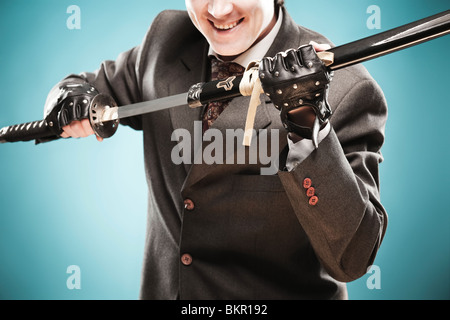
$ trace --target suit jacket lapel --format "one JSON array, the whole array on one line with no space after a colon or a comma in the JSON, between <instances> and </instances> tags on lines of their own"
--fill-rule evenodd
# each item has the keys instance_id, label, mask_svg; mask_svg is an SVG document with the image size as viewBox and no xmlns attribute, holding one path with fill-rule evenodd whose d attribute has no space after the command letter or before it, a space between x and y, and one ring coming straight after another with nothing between
<instances>
[{"instance_id":1,"label":"suit jacket lapel","mask_svg":"<svg viewBox=\"0 0 450 320\"><path fill-rule=\"evenodd\" d=\"M310 40L306 38L302 32L300 31L299 27L291 17L287 11L283 8L283 22L279 32L273 43L269 49L265 56L272 57L278 53L290 49L297 49L301 45L308 44Z\"/></svg>"},{"instance_id":2,"label":"suit jacket lapel","mask_svg":"<svg viewBox=\"0 0 450 320\"><path fill-rule=\"evenodd\" d=\"M170 83L168 83L168 95L173 95L185 92L187 92L191 86L197 83L206 81L206 74L205 70L209 67L207 56L207 43L203 38L198 41L193 43L189 46L187 46L181 55L180 60L175 62L178 64L176 68L177 72L175 76L170 77ZM200 121L203 108L200 107L193 109L187 105L171 109L169 111L173 129L184 129L188 130L192 141L191 146L191 155L195 154L193 139L194 139L194 125L195 121ZM185 163L184 165L187 173L189 171L192 163ZM202 58L198 59L200 55Z\"/></svg>"}]
</instances>

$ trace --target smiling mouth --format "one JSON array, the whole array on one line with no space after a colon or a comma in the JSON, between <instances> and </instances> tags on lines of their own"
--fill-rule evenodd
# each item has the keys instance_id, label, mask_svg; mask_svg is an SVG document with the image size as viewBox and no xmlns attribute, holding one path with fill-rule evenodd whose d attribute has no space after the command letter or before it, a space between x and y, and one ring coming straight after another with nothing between
<instances>
[{"instance_id":1,"label":"smiling mouth","mask_svg":"<svg viewBox=\"0 0 450 320\"><path fill-rule=\"evenodd\" d=\"M241 18L241 19L232 23L228 24L217 24L210 20L209 21L212 26L216 29L220 31L227 31L233 29L239 25L240 24L241 24L244 19L245 18Z\"/></svg>"}]
</instances>

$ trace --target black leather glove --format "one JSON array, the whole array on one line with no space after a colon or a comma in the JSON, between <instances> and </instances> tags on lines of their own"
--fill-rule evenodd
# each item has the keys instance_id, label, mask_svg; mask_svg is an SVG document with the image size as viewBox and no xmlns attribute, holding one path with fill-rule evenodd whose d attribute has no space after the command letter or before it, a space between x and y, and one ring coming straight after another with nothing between
<instances>
[{"instance_id":1,"label":"black leather glove","mask_svg":"<svg viewBox=\"0 0 450 320\"><path fill-rule=\"evenodd\" d=\"M292 49L283 53L279 53L273 58L268 57L263 59L260 65L259 74L264 92L270 97L276 108L281 111L280 115L282 123L288 131L296 134L303 138L312 139L317 149L317 137L320 126L326 122L332 113L327 100L329 84L331 80L331 76L325 66L317 55L313 45L300 46L296 51ZM295 122L292 118L289 113L296 109L305 107L312 108L316 116L313 124L307 126L303 126Z\"/></svg>"},{"instance_id":2,"label":"black leather glove","mask_svg":"<svg viewBox=\"0 0 450 320\"><path fill-rule=\"evenodd\" d=\"M44 116L46 121L50 125L55 136L37 141L37 143L49 141L60 138L58 137L63 131L63 127L69 124L73 121L85 119L89 118L89 107L92 100L99 93L96 89L86 82L79 83L64 81L57 87L53 88L48 97L47 100L44 111Z\"/></svg>"}]
</instances>

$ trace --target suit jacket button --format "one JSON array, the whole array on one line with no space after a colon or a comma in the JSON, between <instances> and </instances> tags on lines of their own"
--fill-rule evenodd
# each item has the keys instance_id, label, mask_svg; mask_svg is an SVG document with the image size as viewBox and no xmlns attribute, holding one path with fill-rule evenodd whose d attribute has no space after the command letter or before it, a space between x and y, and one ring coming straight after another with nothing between
<instances>
[{"instance_id":1,"label":"suit jacket button","mask_svg":"<svg viewBox=\"0 0 450 320\"><path fill-rule=\"evenodd\" d=\"M318 201L318 197L316 196L312 196L309 200L309 204L312 206L315 206L316 205Z\"/></svg>"},{"instance_id":2,"label":"suit jacket button","mask_svg":"<svg viewBox=\"0 0 450 320\"><path fill-rule=\"evenodd\" d=\"M315 191L314 187L310 187L308 188L306 193L308 197L313 197L315 195Z\"/></svg>"},{"instance_id":3,"label":"suit jacket button","mask_svg":"<svg viewBox=\"0 0 450 320\"><path fill-rule=\"evenodd\" d=\"M303 187L306 189L310 188L312 184L312 182L310 178L305 178L303 182Z\"/></svg>"},{"instance_id":4,"label":"suit jacket button","mask_svg":"<svg viewBox=\"0 0 450 320\"><path fill-rule=\"evenodd\" d=\"M192 260L193 260L191 255L187 254L183 254L181 257L181 261L183 265L188 266L192 264Z\"/></svg>"},{"instance_id":5,"label":"suit jacket button","mask_svg":"<svg viewBox=\"0 0 450 320\"><path fill-rule=\"evenodd\" d=\"M193 201L190 199L185 199L184 202L184 208L189 211L192 211L194 208L195 207Z\"/></svg>"}]
</instances>

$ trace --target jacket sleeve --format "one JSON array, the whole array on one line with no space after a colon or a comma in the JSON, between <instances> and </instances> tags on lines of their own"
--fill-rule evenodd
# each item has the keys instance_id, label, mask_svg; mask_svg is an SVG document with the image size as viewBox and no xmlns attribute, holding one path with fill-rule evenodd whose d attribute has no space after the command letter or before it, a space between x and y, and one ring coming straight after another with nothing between
<instances>
[{"instance_id":1,"label":"jacket sleeve","mask_svg":"<svg viewBox=\"0 0 450 320\"><path fill-rule=\"evenodd\" d=\"M279 172L279 175L297 217L309 238L317 256L328 273L338 281L349 282L361 277L372 263L385 233L387 221L387 215L380 201L378 166L382 159L380 149L384 141L384 129L387 116L387 106L382 92L374 80L364 79L351 88L343 97L335 109L331 119L332 129L316 150L290 172ZM317 202L311 201L311 194L307 195L304 180L310 179Z\"/></svg>"},{"instance_id":2,"label":"jacket sleeve","mask_svg":"<svg viewBox=\"0 0 450 320\"><path fill-rule=\"evenodd\" d=\"M138 74L137 61L140 51L139 46L120 54L115 61L108 60L103 62L96 72L84 72L80 74L71 74L58 83L53 87L48 95L46 104L44 110L44 117L51 112L49 101L58 96L60 89L63 85L70 84L88 83L97 89L100 93L109 95L114 99L119 106L142 101L141 94L139 76ZM131 117L133 118L122 119L120 123L129 125L135 129L141 129L141 122L140 117Z\"/></svg>"}]
</instances>

